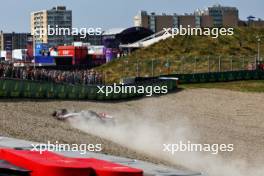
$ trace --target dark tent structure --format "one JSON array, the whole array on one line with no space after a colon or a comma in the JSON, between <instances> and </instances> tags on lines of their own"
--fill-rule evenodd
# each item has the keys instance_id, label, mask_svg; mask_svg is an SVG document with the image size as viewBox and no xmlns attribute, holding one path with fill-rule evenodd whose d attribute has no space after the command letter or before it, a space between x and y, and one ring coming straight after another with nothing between
<instances>
[{"instance_id":1,"label":"dark tent structure","mask_svg":"<svg viewBox=\"0 0 264 176\"><path fill-rule=\"evenodd\" d=\"M113 34L109 35L104 35L103 38L103 42L105 47L108 48L119 48L119 45L122 44L128 44L133 43L149 36L153 34L154 34L151 30L143 27L130 27L118 33Z\"/></svg>"},{"instance_id":2,"label":"dark tent structure","mask_svg":"<svg viewBox=\"0 0 264 176\"><path fill-rule=\"evenodd\" d=\"M153 34L154 34L151 30L143 27L133 27L126 29L120 33L116 35L116 38L119 40L121 44L128 44L133 43L149 36Z\"/></svg>"}]
</instances>

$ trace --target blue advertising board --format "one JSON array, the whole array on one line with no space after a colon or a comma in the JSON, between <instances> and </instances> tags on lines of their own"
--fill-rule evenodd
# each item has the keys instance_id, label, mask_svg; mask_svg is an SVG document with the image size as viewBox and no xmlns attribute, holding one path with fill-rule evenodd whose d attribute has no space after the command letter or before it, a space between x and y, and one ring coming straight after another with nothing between
<instances>
[{"instance_id":1,"label":"blue advertising board","mask_svg":"<svg viewBox=\"0 0 264 176\"><path fill-rule=\"evenodd\" d=\"M48 55L49 51L49 47L47 43L36 43L35 46L35 56L48 56L49 54Z\"/></svg>"},{"instance_id":2,"label":"blue advertising board","mask_svg":"<svg viewBox=\"0 0 264 176\"><path fill-rule=\"evenodd\" d=\"M55 58L51 56L35 56L35 63L46 64L54 64L55 62Z\"/></svg>"}]
</instances>

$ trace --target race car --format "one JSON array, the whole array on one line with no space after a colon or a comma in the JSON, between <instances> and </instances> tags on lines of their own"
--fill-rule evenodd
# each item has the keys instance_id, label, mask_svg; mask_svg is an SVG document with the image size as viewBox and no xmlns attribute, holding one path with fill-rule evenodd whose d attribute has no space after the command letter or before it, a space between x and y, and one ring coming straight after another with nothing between
<instances>
[{"instance_id":1,"label":"race car","mask_svg":"<svg viewBox=\"0 0 264 176\"><path fill-rule=\"evenodd\" d=\"M77 112L76 111L70 112L69 110L65 109L58 109L60 110L55 110L52 115L55 119L63 121L65 121L72 118L80 118L86 120L90 120L95 122L99 122L105 124L114 124L115 122L114 118L111 116L105 113L98 113L94 111L90 110Z\"/></svg>"}]
</instances>

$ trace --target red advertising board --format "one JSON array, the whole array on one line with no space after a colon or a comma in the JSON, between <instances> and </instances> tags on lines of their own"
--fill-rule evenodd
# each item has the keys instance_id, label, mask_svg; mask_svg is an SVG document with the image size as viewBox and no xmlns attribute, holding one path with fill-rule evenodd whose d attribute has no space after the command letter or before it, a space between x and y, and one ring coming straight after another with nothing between
<instances>
[{"instance_id":1,"label":"red advertising board","mask_svg":"<svg viewBox=\"0 0 264 176\"><path fill-rule=\"evenodd\" d=\"M58 46L58 56L75 56L75 47L73 46Z\"/></svg>"},{"instance_id":2,"label":"red advertising board","mask_svg":"<svg viewBox=\"0 0 264 176\"><path fill-rule=\"evenodd\" d=\"M87 47L68 46L58 46L58 56L62 56L73 57L73 63L72 63L73 65L82 63L83 60L87 59L88 50Z\"/></svg>"}]
</instances>

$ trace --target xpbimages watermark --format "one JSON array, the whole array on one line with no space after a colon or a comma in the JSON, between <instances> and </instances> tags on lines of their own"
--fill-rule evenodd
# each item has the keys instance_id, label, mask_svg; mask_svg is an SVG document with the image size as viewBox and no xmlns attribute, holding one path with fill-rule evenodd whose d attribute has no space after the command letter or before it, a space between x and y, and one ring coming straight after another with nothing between
<instances>
[{"instance_id":1,"label":"xpbimages watermark","mask_svg":"<svg viewBox=\"0 0 264 176\"><path fill-rule=\"evenodd\" d=\"M163 28L164 32L165 31L164 35L171 35L173 39L176 36L180 35L181 36L210 36L213 38L217 38L220 36L230 36L234 35L234 28L200 28L198 27L194 28L189 25L187 27L183 27L181 24L178 28Z\"/></svg>"},{"instance_id":2,"label":"xpbimages watermark","mask_svg":"<svg viewBox=\"0 0 264 176\"><path fill-rule=\"evenodd\" d=\"M55 152L63 152L67 151L74 152L78 152L83 155L87 153L88 152L98 152L102 151L102 144L62 144L57 141L55 143L51 143L49 140L47 144L31 144L32 148L31 151L35 151L40 153L41 154L46 151Z\"/></svg>"},{"instance_id":3,"label":"xpbimages watermark","mask_svg":"<svg viewBox=\"0 0 264 176\"><path fill-rule=\"evenodd\" d=\"M177 153L178 152L208 152L214 155L218 154L220 152L230 152L234 151L234 144L201 144L193 143L190 141L185 142L181 141L178 142L173 144L163 144L163 152L165 152L173 155Z\"/></svg>"},{"instance_id":4,"label":"xpbimages watermark","mask_svg":"<svg viewBox=\"0 0 264 176\"><path fill-rule=\"evenodd\" d=\"M38 29L38 28L34 30L34 35L39 36L45 35L52 36L76 36L80 35L80 38L86 38L88 34L89 35L102 35L102 28L95 28L91 27L87 28L74 28L60 27L57 25L55 25L55 27L48 25L47 29Z\"/></svg>"},{"instance_id":5,"label":"xpbimages watermark","mask_svg":"<svg viewBox=\"0 0 264 176\"><path fill-rule=\"evenodd\" d=\"M106 95L107 96L111 95L112 94L121 94L119 93L126 94L143 94L147 96L151 96L155 94L167 94L168 92L168 86L143 86L127 85L123 85L125 84L118 85L115 83L114 85L108 86L97 86L98 90L97 93L99 94L101 93Z\"/></svg>"}]
</instances>

